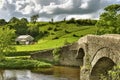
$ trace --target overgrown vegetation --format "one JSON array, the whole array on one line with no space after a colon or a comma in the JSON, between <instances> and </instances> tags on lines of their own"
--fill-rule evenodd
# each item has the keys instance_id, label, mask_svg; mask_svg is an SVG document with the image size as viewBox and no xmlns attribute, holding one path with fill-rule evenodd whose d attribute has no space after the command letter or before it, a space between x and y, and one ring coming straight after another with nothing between
<instances>
[{"instance_id":1,"label":"overgrown vegetation","mask_svg":"<svg viewBox=\"0 0 120 80\"><path fill-rule=\"evenodd\" d=\"M14 30L11 29L11 30L7 27L3 28L0 28L0 61L4 59L5 58L5 54L14 50L15 50L14 46L12 46L12 42L13 44L12 40L14 36Z\"/></svg>"},{"instance_id":2,"label":"overgrown vegetation","mask_svg":"<svg viewBox=\"0 0 120 80\"><path fill-rule=\"evenodd\" d=\"M106 34L111 33L116 33L120 34L120 12L119 14L120 8L120 4L115 4L108 6L104 9L106 11L100 15L100 19L97 23L96 26L98 26L98 29L97 34L104 34L108 33Z\"/></svg>"},{"instance_id":3,"label":"overgrown vegetation","mask_svg":"<svg viewBox=\"0 0 120 80\"><path fill-rule=\"evenodd\" d=\"M52 53L53 54L54 64L58 64L60 59L60 48L55 48Z\"/></svg>"},{"instance_id":4,"label":"overgrown vegetation","mask_svg":"<svg viewBox=\"0 0 120 80\"><path fill-rule=\"evenodd\" d=\"M118 66L114 66L114 68L112 70L108 71L108 75L107 76L101 75L101 79L99 80L120 80L120 65L116 65Z\"/></svg>"},{"instance_id":5,"label":"overgrown vegetation","mask_svg":"<svg viewBox=\"0 0 120 80\"><path fill-rule=\"evenodd\" d=\"M0 61L0 68L7 69L5 68L10 69L26 69L39 68L46 68L51 67L53 66L49 63L47 63L35 60L25 59L27 60L23 59L16 59L12 58L10 59L6 59L2 61Z\"/></svg>"}]
</instances>

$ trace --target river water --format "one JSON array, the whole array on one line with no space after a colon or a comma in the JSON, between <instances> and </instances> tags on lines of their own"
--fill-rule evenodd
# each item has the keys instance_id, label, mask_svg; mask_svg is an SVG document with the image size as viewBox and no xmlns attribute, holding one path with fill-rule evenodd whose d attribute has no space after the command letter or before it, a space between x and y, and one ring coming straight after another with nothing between
<instances>
[{"instance_id":1,"label":"river water","mask_svg":"<svg viewBox=\"0 0 120 80\"><path fill-rule=\"evenodd\" d=\"M39 73L39 70L34 71L28 70L0 70L0 80L81 80L79 79L80 75L80 69L79 68L69 67L61 67L55 66L55 67L51 69L47 72L43 72L45 71L41 72L41 70Z\"/></svg>"}]
</instances>

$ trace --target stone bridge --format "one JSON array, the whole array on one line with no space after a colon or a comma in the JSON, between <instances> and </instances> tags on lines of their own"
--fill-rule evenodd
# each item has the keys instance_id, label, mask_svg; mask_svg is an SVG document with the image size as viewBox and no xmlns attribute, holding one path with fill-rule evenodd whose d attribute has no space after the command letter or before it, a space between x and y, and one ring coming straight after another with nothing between
<instances>
[{"instance_id":1,"label":"stone bridge","mask_svg":"<svg viewBox=\"0 0 120 80\"><path fill-rule=\"evenodd\" d=\"M80 66L80 79L83 80L99 80L99 75L101 74L105 75L107 71L113 68L113 66L120 63L120 35L116 34L107 34L105 35L100 36L94 35L88 35L79 39L76 43L62 47L61 48L59 54L60 52L60 59L59 61L61 65L74 66ZM50 50L40 51L39 53L31 54L32 58L43 58L43 57L47 59L52 61L53 59L52 53L52 49ZM46 56L47 55L49 56Z\"/></svg>"}]
</instances>

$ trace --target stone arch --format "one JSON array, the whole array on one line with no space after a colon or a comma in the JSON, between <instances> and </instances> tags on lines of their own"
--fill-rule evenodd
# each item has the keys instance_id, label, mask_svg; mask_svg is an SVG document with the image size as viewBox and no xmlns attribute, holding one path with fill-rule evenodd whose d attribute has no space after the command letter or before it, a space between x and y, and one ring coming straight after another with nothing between
<instances>
[{"instance_id":1,"label":"stone arch","mask_svg":"<svg viewBox=\"0 0 120 80\"><path fill-rule=\"evenodd\" d=\"M83 65L84 60L83 62L85 54L85 53L83 48L79 48L79 49L76 56L76 60L81 61L79 62Z\"/></svg>"},{"instance_id":2,"label":"stone arch","mask_svg":"<svg viewBox=\"0 0 120 80\"><path fill-rule=\"evenodd\" d=\"M111 59L107 57L103 57L101 58L100 58L92 68L91 71L90 76L90 80L99 80L99 78L101 74L105 76L107 75L107 71L111 70L115 64L112 59Z\"/></svg>"},{"instance_id":3,"label":"stone arch","mask_svg":"<svg viewBox=\"0 0 120 80\"><path fill-rule=\"evenodd\" d=\"M116 58L118 58L114 55L117 55L112 51L115 51L108 47L103 47L99 49L95 52L95 53L91 61L91 66L93 67L98 60L103 57L107 57L111 59L115 62L116 62Z\"/></svg>"}]
</instances>

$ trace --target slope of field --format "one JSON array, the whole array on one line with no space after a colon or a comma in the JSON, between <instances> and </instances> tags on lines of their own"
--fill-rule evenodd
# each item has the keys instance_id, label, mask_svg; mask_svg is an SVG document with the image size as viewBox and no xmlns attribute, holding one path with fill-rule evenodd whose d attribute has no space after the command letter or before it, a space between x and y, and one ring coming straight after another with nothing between
<instances>
[{"instance_id":1,"label":"slope of field","mask_svg":"<svg viewBox=\"0 0 120 80\"><path fill-rule=\"evenodd\" d=\"M44 36L38 40L35 44L29 45L17 45L16 47L17 51L34 51L38 50L49 49L59 47L69 43L72 43L78 40L79 38L88 34L95 34L96 30L96 27L94 26L84 26L72 23L71 24L63 23L56 23L52 24L46 24L42 26L40 26L40 31L44 33Z\"/></svg>"}]
</instances>

